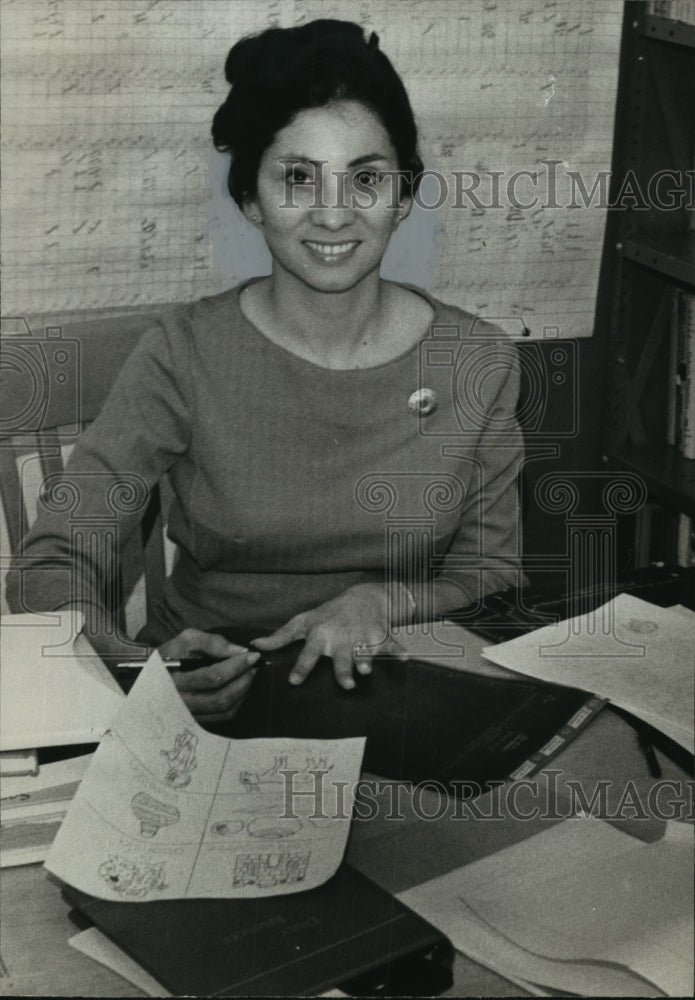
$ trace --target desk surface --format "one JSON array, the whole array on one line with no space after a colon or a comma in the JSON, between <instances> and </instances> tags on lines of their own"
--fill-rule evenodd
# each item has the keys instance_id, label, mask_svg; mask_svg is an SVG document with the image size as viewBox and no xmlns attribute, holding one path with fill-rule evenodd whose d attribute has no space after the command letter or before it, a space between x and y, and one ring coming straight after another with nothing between
<instances>
[{"instance_id":1,"label":"desk surface","mask_svg":"<svg viewBox=\"0 0 695 1000\"><path fill-rule=\"evenodd\" d=\"M68 916L68 907L61 898L59 887L39 864L3 870L0 921L2 958L0 994L26 996L134 997L143 995L132 985L69 947L67 941L77 931ZM524 821L509 815L498 792L504 819L470 819L456 822L450 809L437 820L424 820L421 815L436 811L435 792L424 792L417 816L412 807L412 797L404 792L399 799L401 818L390 818L391 795L383 788L377 813L370 821L355 820L347 854L348 860L389 891L397 892L496 851L537 832L558 819L539 817ZM631 725L608 708L544 771L532 779L534 786L524 789L530 798L517 800L521 810L529 812L533 803L551 801L557 808L543 811L566 816L567 798L562 788L566 779L580 780L589 796L595 781L611 778L614 801L618 801L627 780L632 782L645 803L653 781ZM461 955L457 955L451 996L520 996L519 988ZM625 827L645 839L657 839L663 831L663 821L655 817L625 823ZM685 795L692 795L692 787L684 784L691 776L659 752L664 777L681 783ZM692 816L692 803L686 811Z\"/></svg>"}]
</instances>

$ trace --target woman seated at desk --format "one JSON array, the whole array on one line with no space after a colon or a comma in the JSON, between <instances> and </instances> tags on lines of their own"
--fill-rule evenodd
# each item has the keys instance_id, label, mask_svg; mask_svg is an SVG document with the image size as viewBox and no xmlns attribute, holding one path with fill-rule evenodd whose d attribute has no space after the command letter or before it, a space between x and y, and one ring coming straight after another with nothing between
<instances>
[{"instance_id":1,"label":"woman seated at desk","mask_svg":"<svg viewBox=\"0 0 695 1000\"><path fill-rule=\"evenodd\" d=\"M236 43L226 61L229 95L214 117L212 133L217 148L231 153L228 189L248 220L262 232L273 259L272 274L168 312L146 332L116 380L100 416L78 441L65 473L80 472L81 510L102 509L106 492L124 474L139 477L149 489L167 473L175 494L167 529L179 552L160 607L137 638L171 657L204 652L224 658L218 664L175 676L181 695L202 723L233 717L252 681L257 655L204 631L232 624L253 634L273 633L255 644L264 651L300 638L306 642L289 680L300 684L322 654L332 658L339 685L354 687L353 670L369 673L371 652L402 652L391 627L446 612L519 582L517 481L523 445L514 414L519 384L512 345L497 330L415 288L383 280L378 271L391 234L410 212L422 170L413 113L404 87L373 33L367 42L358 24L322 19L294 29L272 29ZM86 614L91 641L106 660L123 652L99 623L106 621L104 570L86 555L72 566L68 519L43 509L24 543L33 568L10 573L8 596L15 609L48 610L76 603ZM120 517L121 543L136 529L141 510ZM57 588L55 567L71 564L72 582ZM439 348L439 361L426 361L425 345Z\"/></svg>"}]
</instances>

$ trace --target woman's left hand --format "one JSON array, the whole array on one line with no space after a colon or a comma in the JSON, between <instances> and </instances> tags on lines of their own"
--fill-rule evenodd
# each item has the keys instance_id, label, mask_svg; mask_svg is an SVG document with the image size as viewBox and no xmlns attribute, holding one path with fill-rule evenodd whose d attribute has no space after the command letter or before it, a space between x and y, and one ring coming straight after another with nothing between
<instances>
[{"instance_id":1,"label":"woman's left hand","mask_svg":"<svg viewBox=\"0 0 695 1000\"><path fill-rule=\"evenodd\" d=\"M359 584L314 609L295 616L269 636L251 641L254 647L263 651L275 650L297 640L305 639L305 644L289 677L290 684L301 684L312 670L320 656L332 657L337 681L346 690L354 689L353 665L360 675L371 673L371 657L377 654L393 655L405 660L407 656L402 646L390 633L390 600L386 587L379 584Z\"/></svg>"}]
</instances>

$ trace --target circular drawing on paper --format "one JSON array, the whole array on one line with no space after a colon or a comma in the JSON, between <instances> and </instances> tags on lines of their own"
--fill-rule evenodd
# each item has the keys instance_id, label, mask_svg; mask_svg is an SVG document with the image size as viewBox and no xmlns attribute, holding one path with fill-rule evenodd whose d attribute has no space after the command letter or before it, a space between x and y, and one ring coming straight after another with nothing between
<instances>
[{"instance_id":1,"label":"circular drawing on paper","mask_svg":"<svg viewBox=\"0 0 695 1000\"><path fill-rule=\"evenodd\" d=\"M219 836L230 836L239 832L243 829L244 825L243 821L237 820L227 820L225 821L218 821L212 825L212 832Z\"/></svg>"},{"instance_id":2,"label":"circular drawing on paper","mask_svg":"<svg viewBox=\"0 0 695 1000\"><path fill-rule=\"evenodd\" d=\"M633 632L637 634L650 634L656 632L658 629L658 624L651 620L631 619L628 623L628 628Z\"/></svg>"},{"instance_id":3,"label":"circular drawing on paper","mask_svg":"<svg viewBox=\"0 0 695 1000\"><path fill-rule=\"evenodd\" d=\"M269 817L260 817L250 822L247 828L248 832L251 836L266 839L280 839L293 836L302 828L302 823L298 820L290 818L285 820L279 818Z\"/></svg>"}]
</instances>

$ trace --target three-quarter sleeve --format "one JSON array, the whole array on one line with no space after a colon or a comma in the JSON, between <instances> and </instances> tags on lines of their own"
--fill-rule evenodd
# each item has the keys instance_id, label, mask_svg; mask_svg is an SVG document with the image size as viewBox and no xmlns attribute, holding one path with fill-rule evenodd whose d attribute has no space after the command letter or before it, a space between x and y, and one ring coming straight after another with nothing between
<instances>
[{"instance_id":1,"label":"three-quarter sleeve","mask_svg":"<svg viewBox=\"0 0 695 1000\"><path fill-rule=\"evenodd\" d=\"M188 448L191 431L191 395L188 383L186 324L184 317L173 312L148 328L118 375L98 417L80 437L61 476L45 479L38 501L36 520L24 539L7 576L7 601L14 612L55 610L68 604L115 613L117 596L112 594L112 582L120 545L124 545L142 519L151 488Z\"/></svg>"},{"instance_id":2,"label":"three-quarter sleeve","mask_svg":"<svg viewBox=\"0 0 695 1000\"><path fill-rule=\"evenodd\" d=\"M519 392L519 371L517 350L505 337L502 354L490 363L487 370L492 373L485 379L486 406L475 448L469 453L465 444L444 445L444 456L459 457L471 466L468 492L461 510L460 525L445 555L435 560L435 580L454 585L460 593L459 606L475 603L491 593L523 584L521 548L521 515L519 495L519 482L524 456L523 436L516 415Z\"/></svg>"}]
</instances>

